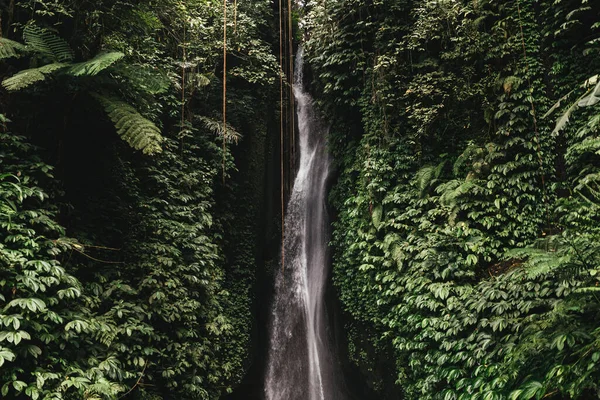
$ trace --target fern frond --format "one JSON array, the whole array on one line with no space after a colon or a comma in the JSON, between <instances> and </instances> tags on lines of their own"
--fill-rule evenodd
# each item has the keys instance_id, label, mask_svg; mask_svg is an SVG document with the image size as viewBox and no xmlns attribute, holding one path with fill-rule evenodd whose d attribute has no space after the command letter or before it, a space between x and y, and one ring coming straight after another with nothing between
<instances>
[{"instance_id":1,"label":"fern frond","mask_svg":"<svg viewBox=\"0 0 600 400\"><path fill-rule=\"evenodd\" d=\"M69 45L62 39L47 29L41 28L34 25L29 25L24 29L23 36L24 40L28 48L35 52L39 53L56 61L61 62L68 62L73 60L73 53Z\"/></svg>"},{"instance_id":2,"label":"fern frond","mask_svg":"<svg viewBox=\"0 0 600 400\"><path fill-rule=\"evenodd\" d=\"M205 87L209 85L211 82L210 78L205 75L206 74L198 73L190 73L188 76L188 82L192 87L192 89L200 89Z\"/></svg>"},{"instance_id":3,"label":"fern frond","mask_svg":"<svg viewBox=\"0 0 600 400\"><path fill-rule=\"evenodd\" d=\"M552 133L552 135L557 135L566 125L569 121L570 117L573 113L578 107L578 101L577 101L571 105L562 115L557 122L554 129ZM584 97L580 98L581 99Z\"/></svg>"},{"instance_id":4,"label":"fern frond","mask_svg":"<svg viewBox=\"0 0 600 400\"><path fill-rule=\"evenodd\" d=\"M600 173L590 173L585 176L580 180L575 189L578 195L592 207L597 210L600 206Z\"/></svg>"},{"instance_id":5,"label":"fern frond","mask_svg":"<svg viewBox=\"0 0 600 400\"><path fill-rule=\"evenodd\" d=\"M435 166L431 165L423 167L415 173L415 181L421 197L423 197L431 187L437 184L439 179L442 174L443 170L447 163L447 161L443 161Z\"/></svg>"},{"instance_id":6,"label":"fern frond","mask_svg":"<svg viewBox=\"0 0 600 400\"><path fill-rule=\"evenodd\" d=\"M224 132L223 127L223 123L207 117L201 116L199 118L206 128L214 133L219 136L223 136ZM231 125L227 124L227 131L225 135L225 140L229 143L233 143L237 144L242 137L242 135L234 129Z\"/></svg>"},{"instance_id":7,"label":"fern frond","mask_svg":"<svg viewBox=\"0 0 600 400\"><path fill-rule=\"evenodd\" d=\"M435 166L427 166L420 169L416 174L416 179L418 188L422 193L426 189L435 178L434 174L435 172Z\"/></svg>"},{"instance_id":8,"label":"fern frond","mask_svg":"<svg viewBox=\"0 0 600 400\"><path fill-rule=\"evenodd\" d=\"M573 90L571 91L562 97L542 116L542 119L545 119L561 106L562 101L566 100L571 94L575 92L575 90Z\"/></svg>"},{"instance_id":9,"label":"fern frond","mask_svg":"<svg viewBox=\"0 0 600 400\"><path fill-rule=\"evenodd\" d=\"M527 274L530 278L534 279L541 276L544 276L555 271L560 268L563 269L573 265L571 259L570 255L565 255L559 256L553 253L537 249L531 251L529 258L525 265Z\"/></svg>"},{"instance_id":10,"label":"fern frond","mask_svg":"<svg viewBox=\"0 0 600 400\"><path fill-rule=\"evenodd\" d=\"M475 181L471 180L461 180L455 179L441 185L436 188L436 192L440 195L440 204L452 208L456 207L459 198L464 195L470 193L473 188L481 188Z\"/></svg>"},{"instance_id":11,"label":"fern frond","mask_svg":"<svg viewBox=\"0 0 600 400\"><path fill-rule=\"evenodd\" d=\"M13 58L17 58L20 56L19 52L25 51L26 47L22 44L18 42L8 39L4 38L0 38L0 59Z\"/></svg>"},{"instance_id":12,"label":"fern frond","mask_svg":"<svg viewBox=\"0 0 600 400\"><path fill-rule=\"evenodd\" d=\"M124 57L122 52L114 51L116 52L106 52L98 54L93 58L84 62L75 64L69 69L68 74L75 76L92 76L96 75Z\"/></svg>"},{"instance_id":13,"label":"fern frond","mask_svg":"<svg viewBox=\"0 0 600 400\"><path fill-rule=\"evenodd\" d=\"M104 108L107 114L115 126L118 135L136 150L140 150L145 154L153 155L162 151L161 144L163 140L160 130L153 122L145 118L130 105L120 100L113 99L98 95L94 95Z\"/></svg>"},{"instance_id":14,"label":"fern frond","mask_svg":"<svg viewBox=\"0 0 600 400\"><path fill-rule=\"evenodd\" d=\"M528 277L533 279L550 274L557 274L557 277L567 280L571 279L597 265L598 257L598 245L595 237L583 235L574 235L566 232L561 235L552 235L545 238L538 239L534 247L530 247L513 249L505 253L503 258L507 260L513 259L526 260L522 265Z\"/></svg>"},{"instance_id":15,"label":"fern frond","mask_svg":"<svg viewBox=\"0 0 600 400\"><path fill-rule=\"evenodd\" d=\"M580 99L578 103L579 107L584 107L591 106L597 104L600 100L600 82L598 82L590 94Z\"/></svg>"},{"instance_id":16,"label":"fern frond","mask_svg":"<svg viewBox=\"0 0 600 400\"><path fill-rule=\"evenodd\" d=\"M567 150L566 157L572 159L578 156L586 154L600 154L600 138L594 137L588 137L572 146Z\"/></svg>"},{"instance_id":17,"label":"fern frond","mask_svg":"<svg viewBox=\"0 0 600 400\"><path fill-rule=\"evenodd\" d=\"M17 91L29 86L34 83L45 80L45 75L40 72L38 68L34 68L21 71L15 75L2 81L2 85L6 90L11 91Z\"/></svg>"},{"instance_id":18,"label":"fern frond","mask_svg":"<svg viewBox=\"0 0 600 400\"><path fill-rule=\"evenodd\" d=\"M569 121L570 117L578 107L586 107L594 105L600 101L600 81L598 81L598 74L585 81L582 87L586 88L591 85L595 85L593 88L589 89L568 108L562 115L557 122L552 134L556 135L566 126ZM547 117L553 111L560 106L560 102L572 93L572 91L562 98L545 114L543 118Z\"/></svg>"},{"instance_id":19,"label":"fern frond","mask_svg":"<svg viewBox=\"0 0 600 400\"><path fill-rule=\"evenodd\" d=\"M46 76L58 70L65 68L68 65L61 63L53 63L38 68L34 68L21 71L11 77L6 79L2 82L2 86L9 91L17 91L25 88L37 82L45 80Z\"/></svg>"},{"instance_id":20,"label":"fern frond","mask_svg":"<svg viewBox=\"0 0 600 400\"><path fill-rule=\"evenodd\" d=\"M453 166L453 174L458 176L463 169L468 168L469 164L472 163L472 159L479 155L483 154L483 149L471 142L470 142L462 153L458 157L455 162Z\"/></svg>"}]
</instances>

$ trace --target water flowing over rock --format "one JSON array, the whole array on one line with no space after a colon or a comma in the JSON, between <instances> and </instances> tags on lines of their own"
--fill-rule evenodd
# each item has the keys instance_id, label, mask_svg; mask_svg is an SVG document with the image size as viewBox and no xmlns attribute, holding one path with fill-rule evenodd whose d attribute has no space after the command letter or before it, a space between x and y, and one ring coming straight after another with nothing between
<instances>
[{"instance_id":1,"label":"water flowing over rock","mask_svg":"<svg viewBox=\"0 0 600 400\"><path fill-rule=\"evenodd\" d=\"M299 167L288 205L285 221L285 263L276 276L274 302L272 308L268 361L265 382L265 395L267 400L342 400L343 396L340 391L337 364L328 335L328 321L325 305L325 294L329 269L327 249L329 223L326 206L326 183L330 167L330 159L325 144L327 129L317 117L310 95L304 91L302 68L303 57L301 48L296 57L294 93L298 123L300 160Z\"/></svg>"}]
</instances>

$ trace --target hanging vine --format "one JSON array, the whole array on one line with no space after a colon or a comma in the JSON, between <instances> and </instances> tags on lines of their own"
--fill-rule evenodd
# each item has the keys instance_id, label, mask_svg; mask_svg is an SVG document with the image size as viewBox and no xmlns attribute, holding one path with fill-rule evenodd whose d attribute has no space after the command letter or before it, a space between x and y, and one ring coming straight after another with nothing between
<instances>
[{"instance_id":1,"label":"hanging vine","mask_svg":"<svg viewBox=\"0 0 600 400\"><path fill-rule=\"evenodd\" d=\"M291 141L290 158L291 170L295 169L296 146L295 123L295 108L294 85L294 64L293 33L292 4L292 0L288 0L288 45L289 79L290 89L289 93L290 111L290 123Z\"/></svg>"},{"instance_id":2,"label":"hanging vine","mask_svg":"<svg viewBox=\"0 0 600 400\"><path fill-rule=\"evenodd\" d=\"M222 89L223 93L222 106L223 123L222 150L222 173L223 183L225 183L226 173L226 154L227 118L226 114L227 110L227 0L223 0L223 66Z\"/></svg>"},{"instance_id":3,"label":"hanging vine","mask_svg":"<svg viewBox=\"0 0 600 400\"><path fill-rule=\"evenodd\" d=\"M279 69L280 97L279 105L280 107L280 190L281 212L281 264L282 272L285 268L285 250L284 246L285 236L285 190L284 155L284 101L283 96L284 90L283 51L283 13L282 0L279 0L278 4L279 6Z\"/></svg>"}]
</instances>

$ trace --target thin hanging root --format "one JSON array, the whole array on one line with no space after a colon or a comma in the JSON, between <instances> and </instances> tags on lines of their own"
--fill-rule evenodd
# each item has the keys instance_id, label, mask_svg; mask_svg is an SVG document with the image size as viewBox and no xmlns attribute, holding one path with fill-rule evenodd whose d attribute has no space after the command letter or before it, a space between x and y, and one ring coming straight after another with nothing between
<instances>
[{"instance_id":1,"label":"thin hanging root","mask_svg":"<svg viewBox=\"0 0 600 400\"><path fill-rule=\"evenodd\" d=\"M226 114L226 110L227 106L226 101L226 95L227 87L226 83L227 75L227 11L227 0L223 0L224 23L223 24L223 127L222 150L222 161L223 183L225 183L225 178L226 170L225 172L226 154L226 137L227 133Z\"/></svg>"},{"instance_id":2,"label":"thin hanging root","mask_svg":"<svg viewBox=\"0 0 600 400\"><path fill-rule=\"evenodd\" d=\"M234 0L234 35L238 34L237 33L237 0Z\"/></svg>"},{"instance_id":3,"label":"thin hanging root","mask_svg":"<svg viewBox=\"0 0 600 400\"><path fill-rule=\"evenodd\" d=\"M293 167L295 163L295 100L293 91L294 89L294 73L293 50L293 37L292 14L292 0L288 0L288 36L289 58L289 68L290 90L290 117L291 123L290 125L292 142L291 145L291 163Z\"/></svg>"},{"instance_id":4,"label":"thin hanging root","mask_svg":"<svg viewBox=\"0 0 600 400\"><path fill-rule=\"evenodd\" d=\"M185 98L186 94L185 89L185 71L186 73L185 67L187 59L186 47L185 43L186 39L186 26L184 23L183 35L182 58L182 67L181 71L182 75L181 82L181 124L180 129L181 141L180 145L182 154L183 154L183 146L184 136L183 134L185 122Z\"/></svg>"},{"instance_id":5,"label":"thin hanging root","mask_svg":"<svg viewBox=\"0 0 600 400\"><path fill-rule=\"evenodd\" d=\"M284 179L284 124L283 120L284 116L283 103L283 41L282 8L282 0L279 0L279 52L280 74L280 153L281 197L281 261L282 273L285 269L285 250L284 245L285 231L284 222L285 218Z\"/></svg>"}]
</instances>

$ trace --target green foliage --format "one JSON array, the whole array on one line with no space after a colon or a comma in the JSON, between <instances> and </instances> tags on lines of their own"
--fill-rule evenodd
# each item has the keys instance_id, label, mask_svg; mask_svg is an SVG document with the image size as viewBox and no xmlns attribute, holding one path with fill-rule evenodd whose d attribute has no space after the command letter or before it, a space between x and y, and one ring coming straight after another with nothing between
<instances>
[{"instance_id":1,"label":"green foliage","mask_svg":"<svg viewBox=\"0 0 600 400\"><path fill-rule=\"evenodd\" d=\"M256 275L261 252L257 238L259 218L264 214L261 185L271 144L269 128L277 106L277 62L270 44L271 2L237 2L237 24L230 22L230 69L228 73L228 115L225 155L222 146L221 83L219 79L222 56L222 6L202 1L168 2L17 2L9 34L23 31L24 45L2 38L2 82L8 92L4 106L14 128L26 136L3 135L0 153L13 160L9 169L0 161L0 187L8 194L0 206L0 216L8 215L0 232L4 253L21 257L24 272L0 262L0 307L8 307L0 316L0 393L2 398L115 400L119 398L152 399L216 399L236 388L250 364ZM57 177L45 176L44 183L54 196L38 198L35 191L19 203L16 196L32 185L24 177L30 163L46 171L54 163ZM259 158L249 157L246 147L263 152ZM253 198L252 205L239 203L240 198ZM131 151L131 147L154 157L144 157ZM5 213L16 207L23 217ZM26 147L25 142L40 144L39 148ZM118 135L107 135L113 125ZM5 148L8 137L16 138Z\"/></svg>"},{"instance_id":2,"label":"green foliage","mask_svg":"<svg viewBox=\"0 0 600 400\"><path fill-rule=\"evenodd\" d=\"M38 68L34 68L21 71L15 75L2 81L2 86L9 91L18 91L28 87L38 82L44 81L47 75L49 75L59 70L64 69L68 65L60 63L51 63Z\"/></svg>"},{"instance_id":3,"label":"green foliage","mask_svg":"<svg viewBox=\"0 0 600 400\"><path fill-rule=\"evenodd\" d=\"M32 85L46 80L47 76L53 75L63 70L65 75L78 78L95 76L125 57L124 53L118 51L102 52L91 59L80 63L72 63L73 58L72 51L66 42L46 29L39 28L34 25L27 25L23 34L27 49L38 57L55 61L40 67L23 70L13 76L2 81L2 86L7 90L12 92L22 90ZM141 150L145 154L152 155L161 151L160 144L162 140L160 129L152 122L145 118L130 105L122 101L103 96L91 94L99 101L114 124L119 136L137 150Z\"/></svg>"},{"instance_id":4,"label":"green foliage","mask_svg":"<svg viewBox=\"0 0 600 400\"><path fill-rule=\"evenodd\" d=\"M204 126L209 130L213 132L218 136L225 137L226 142L231 143L237 143L241 140L241 136L231 125L227 124L225 130L223 123L207 117L199 117Z\"/></svg>"},{"instance_id":5,"label":"green foliage","mask_svg":"<svg viewBox=\"0 0 600 400\"><path fill-rule=\"evenodd\" d=\"M594 105L600 100L600 82L596 83L598 80L598 74L585 81L582 85L583 88L587 88L591 85L596 85L592 88L591 88L585 93L564 112L561 117L557 120L556 125L553 131L553 135L559 133L567 124L572 114L576 111L578 107L586 107ZM571 91L560 99L542 118L546 118L553 113L556 109L560 107L562 102L570 96L575 91Z\"/></svg>"},{"instance_id":6,"label":"green foliage","mask_svg":"<svg viewBox=\"0 0 600 400\"><path fill-rule=\"evenodd\" d=\"M73 65L69 70L68 73L74 76L92 76L96 75L124 57L125 55L120 52L105 52L97 55L93 58L87 61Z\"/></svg>"},{"instance_id":7,"label":"green foliage","mask_svg":"<svg viewBox=\"0 0 600 400\"><path fill-rule=\"evenodd\" d=\"M23 32L23 38L28 50L38 54L42 57L58 63L73 61L73 53L68 43L54 33L47 29L31 24L26 26Z\"/></svg>"},{"instance_id":8,"label":"green foliage","mask_svg":"<svg viewBox=\"0 0 600 400\"><path fill-rule=\"evenodd\" d=\"M598 44L585 42L598 34L598 10L571 1L511 2L386 1L378 2L336 0L325 4L310 3L307 12L307 52L323 112L334 121L329 143L341 173L331 197L338 216L333 235L334 280L348 319L349 353L382 398L396 398L394 386L408 399L475 399L584 398L597 391L598 366L591 355L597 352L597 300L594 296L598 238L597 121L592 105L596 100L596 81L587 80L584 89L572 90L598 67L591 57ZM567 105L552 134L555 122L538 116L560 109L562 103ZM566 101L573 92L580 96L573 106ZM572 91L553 107L551 100ZM373 371L394 371L377 377Z\"/></svg>"},{"instance_id":9,"label":"green foliage","mask_svg":"<svg viewBox=\"0 0 600 400\"><path fill-rule=\"evenodd\" d=\"M159 128L153 123L138 113L133 107L122 101L97 95L95 96L104 108L108 116L114 124L119 136L129 144L133 148L149 155L155 154L161 152L161 143L163 139Z\"/></svg>"},{"instance_id":10,"label":"green foliage","mask_svg":"<svg viewBox=\"0 0 600 400\"><path fill-rule=\"evenodd\" d=\"M13 58L18 58L20 55L20 53L26 50L26 46L25 46L18 42L5 38L0 38L0 59Z\"/></svg>"},{"instance_id":11,"label":"green foliage","mask_svg":"<svg viewBox=\"0 0 600 400\"><path fill-rule=\"evenodd\" d=\"M81 309L82 285L73 275L69 274L60 260L78 245L64 238L64 228L55 222L57 209L49 202L49 196L39 185L52 179L52 168L40 160L35 154L35 149L20 136L1 132L0 137L4 145L0 154L0 165L4 173L0 175L0 264L2 268L0 275L0 364L2 368L0 374L2 398L25 396L32 399L45 398L81 398L85 393L112 396L122 391L122 386L108 383L99 369L93 367L94 363L77 359L78 345L68 333L70 328L79 322L74 318L81 318L85 309ZM101 389L104 384L109 390Z\"/></svg>"}]
</instances>

